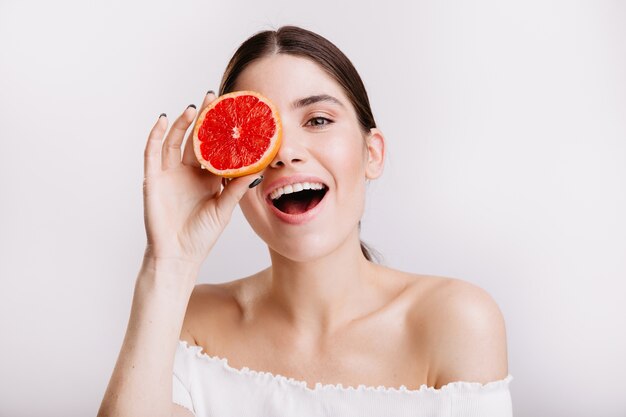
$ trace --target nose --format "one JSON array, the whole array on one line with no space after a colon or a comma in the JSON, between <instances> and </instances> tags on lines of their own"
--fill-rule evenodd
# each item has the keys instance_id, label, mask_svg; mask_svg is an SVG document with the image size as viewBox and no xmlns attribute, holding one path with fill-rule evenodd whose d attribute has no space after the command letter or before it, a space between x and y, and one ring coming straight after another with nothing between
<instances>
[{"instance_id":1,"label":"nose","mask_svg":"<svg viewBox=\"0 0 626 417\"><path fill-rule=\"evenodd\" d=\"M283 130L283 135L280 147L276 155L270 164L270 167L275 168L291 165L301 164L306 161L306 150L301 142L293 135L286 134L285 130Z\"/></svg>"}]
</instances>

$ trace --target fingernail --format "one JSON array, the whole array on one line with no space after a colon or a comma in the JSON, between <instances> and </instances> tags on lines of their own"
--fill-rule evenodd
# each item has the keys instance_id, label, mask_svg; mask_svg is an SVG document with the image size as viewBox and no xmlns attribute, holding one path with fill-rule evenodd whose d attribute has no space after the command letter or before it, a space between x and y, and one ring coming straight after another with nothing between
<instances>
[{"instance_id":1,"label":"fingernail","mask_svg":"<svg viewBox=\"0 0 626 417\"><path fill-rule=\"evenodd\" d=\"M187 108L191 108L189 107L196 109L196 106L193 104L191 104L187 106Z\"/></svg>"},{"instance_id":2,"label":"fingernail","mask_svg":"<svg viewBox=\"0 0 626 417\"><path fill-rule=\"evenodd\" d=\"M161 113L159 116L159 118L163 117L167 117L166 113Z\"/></svg>"},{"instance_id":3,"label":"fingernail","mask_svg":"<svg viewBox=\"0 0 626 417\"><path fill-rule=\"evenodd\" d=\"M212 90L208 90L207 95L210 94L216 95L214 94L216 93Z\"/></svg>"},{"instance_id":4,"label":"fingernail","mask_svg":"<svg viewBox=\"0 0 626 417\"><path fill-rule=\"evenodd\" d=\"M263 181L263 175L261 175L261 176L255 179L249 186L249 188L253 188L259 184Z\"/></svg>"}]
</instances>

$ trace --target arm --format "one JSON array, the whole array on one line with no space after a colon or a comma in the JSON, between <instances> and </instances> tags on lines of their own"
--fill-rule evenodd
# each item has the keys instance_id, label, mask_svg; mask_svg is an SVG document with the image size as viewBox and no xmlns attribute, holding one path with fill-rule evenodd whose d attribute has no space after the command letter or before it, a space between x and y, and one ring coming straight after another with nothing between
<instances>
[{"instance_id":1,"label":"arm","mask_svg":"<svg viewBox=\"0 0 626 417\"><path fill-rule=\"evenodd\" d=\"M220 178L202 169L193 153L192 138L188 136L183 156L180 151L184 135L194 119L197 111L190 105L174 123L163 141L168 124L166 116L160 117L150 133L145 150L144 195L144 215L147 238L147 246L143 263L136 280L128 328L97 417L167 417L191 414L172 402L172 383L174 358L187 306L201 265L230 219L234 209L256 176L247 176L234 179L223 189ZM216 97L211 93L206 96L202 108L206 107Z\"/></svg>"},{"instance_id":2,"label":"arm","mask_svg":"<svg viewBox=\"0 0 626 417\"><path fill-rule=\"evenodd\" d=\"M149 258L145 259L137 278L128 326L121 350L99 412L98 417L111 416L172 416L175 409L172 402L172 377L174 356L186 308L197 274L198 266L177 262L161 262Z\"/></svg>"}]
</instances>

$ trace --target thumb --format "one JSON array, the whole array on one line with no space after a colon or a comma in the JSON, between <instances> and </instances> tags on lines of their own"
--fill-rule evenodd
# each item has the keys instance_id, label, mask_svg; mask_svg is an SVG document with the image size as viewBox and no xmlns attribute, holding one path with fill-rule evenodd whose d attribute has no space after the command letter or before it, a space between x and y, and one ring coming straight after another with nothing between
<instances>
[{"instance_id":1,"label":"thumb","mask_svg":"<svg viewBox=\"0 0 626 417\"><path fill-rule=\"evenodd\" d=\"M230 216L235 207L248 190L260 184L264 176L257 173L233 179L227 183L218 198L217 205L217 209L220 214L225 214Z\"/></svg>"}]
</instances>

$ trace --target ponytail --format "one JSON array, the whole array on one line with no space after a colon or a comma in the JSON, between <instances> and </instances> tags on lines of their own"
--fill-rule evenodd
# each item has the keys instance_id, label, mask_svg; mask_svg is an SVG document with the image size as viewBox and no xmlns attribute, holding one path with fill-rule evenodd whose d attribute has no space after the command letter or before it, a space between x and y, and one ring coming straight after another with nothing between
<instances>
[{"instance_id":1,"label":"ponytail","mask_svg":"<svg viewBox=\"0 0 626 417\"><path fill-rule=\"evenodd\" d=\"M360 241L360 244L361 250L365 258L369 261L374 263L381 264L383 261L383 257L381 253L372 248L362 241Z\"/></svg>"}]
</instances>

